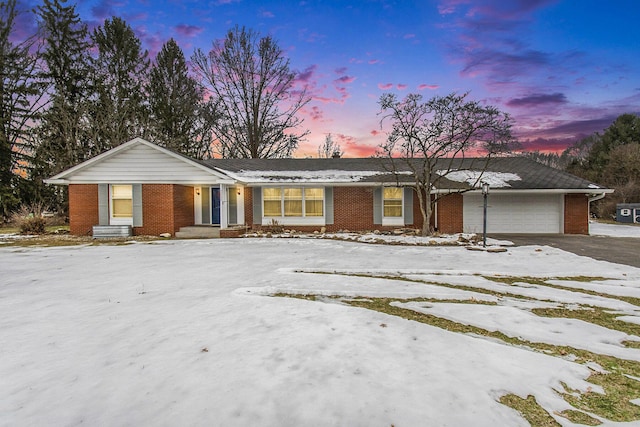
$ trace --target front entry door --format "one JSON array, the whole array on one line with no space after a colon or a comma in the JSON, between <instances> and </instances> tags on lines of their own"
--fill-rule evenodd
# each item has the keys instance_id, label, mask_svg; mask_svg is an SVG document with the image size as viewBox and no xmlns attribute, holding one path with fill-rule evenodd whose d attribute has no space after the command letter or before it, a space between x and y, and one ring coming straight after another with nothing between
<instances>
[{"instance_id":1,"label":"front entry door","mask_svg":"<svg viewBox=\"0 0 640 427\"><path fill-rule=\"evenodd\" d=\"M212 225L220 225L220 188L211 188L211 206L212 212L211 221Z\"/></svg>"}]
</instances>

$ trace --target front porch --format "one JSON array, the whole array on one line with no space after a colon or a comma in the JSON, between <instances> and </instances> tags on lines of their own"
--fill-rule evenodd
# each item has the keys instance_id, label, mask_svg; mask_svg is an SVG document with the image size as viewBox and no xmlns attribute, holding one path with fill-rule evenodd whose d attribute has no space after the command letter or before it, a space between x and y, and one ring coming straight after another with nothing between
<instances>
[{"instance_id":1,"label":"front porch","mask_svg":"<svg viewBox=\"0 0 640 427\"><path fill-rule=\"evenodd\" d=\"M220 226L195 225L191 226L182 227L175 233L175 237L180 239L213 238L220 238Z\"/></svg>"},{"instance_id":2,"label":"front porch","mask_svg":"<svg viewBox=\"0 0 640 427\"><path fill-rule=\"evenodd\" d=\"M179 231L175 233L175 237L181 239L198 239L221 238L233 238L240 237L244 232L245 234L247 228L243 226L233 227L222 229L218 226L197 225L191 226L181 227Z\"/></svg>"}]
</instances>

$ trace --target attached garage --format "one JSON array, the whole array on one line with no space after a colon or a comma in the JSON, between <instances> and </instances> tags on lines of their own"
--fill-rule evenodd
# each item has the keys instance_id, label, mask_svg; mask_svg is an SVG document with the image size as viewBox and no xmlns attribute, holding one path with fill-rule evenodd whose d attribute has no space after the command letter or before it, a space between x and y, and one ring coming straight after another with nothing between
<instances>
[{"instance_id":1,"label":"attached garage","mask_svg":"<svg viewBox=\"0 0 640 427\"><path fill-rule=\"evenodd\" d=\"M527 233L550 234L563 233L564 215L564 194L500 194L496 191L489 194L487 209L487 233ZM465 193L463 197L463 226L464 232L479 233L483 232L483 196L478 193Z\"/></svg>"}]
</instances>

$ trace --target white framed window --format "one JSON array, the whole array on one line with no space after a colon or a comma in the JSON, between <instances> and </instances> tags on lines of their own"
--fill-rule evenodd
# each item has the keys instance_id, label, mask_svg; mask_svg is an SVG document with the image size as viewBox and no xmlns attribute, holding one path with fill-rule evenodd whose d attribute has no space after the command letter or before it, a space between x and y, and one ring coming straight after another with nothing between
<instances>
[{"instance_id":1,"label":"white framed window","mask_svg":"<svg viewBox=\"0 0 640 427\"><path fill-rule=\"evenodd\" d=\"M263 202L263 221L268 222L275 219L283 224L314 225L324 223L324 187L264 187L262 192Z\"/></svg>"},{"instance_id":2,"label":"white framed window","mask_svg":"<svg viewBox=\"0 0 640 427\"><path fill-rule=\"evenodd\" d=\"M303 193L302 188L284 188L284 216L293 217L303 217Z\"/></svg>"},{"instance_id":3,"label":"white framed window","mask_svg":"<svg viewBox=\"0 0 640 427\"><path fill-rule=\"evenodd\" d=\"M110 223L114 225L128 225L133 224L133 185L114 185L116 184L110 186L110 216L111 220Z\"/></svg>"},{"instance_id":4,"label":"white framed window","mask_svg":"<svg viewBox=\"0 0 640 427\"><path fill-rule=\"evenodd\" d=\"M383 190L383 217L392 218L397 218L403 216L403 188L397 187L385 187Z\"/></svg>"},{"instance_id":5,"label":"white framed window","mask_svg":"<svg viewBox=\"0 0 640 427\"><path fill-rule=\"evenodd\" d=\"M278 217L282 216L282 193L281 188L277 187L263 188L263 216L268 217Z\"/></svg>"},{"instance_id":6,"label":"white framed window","mask_svg":"<svg viewBox=\"0 0 640 427\"><path fill-rule=\"evenodd\" d=\"M305 188L304 190L305 212L305 216L309 217L311 216L318 217L322 217L324 214L324 188Z\"/></svg>"}]
</instances>

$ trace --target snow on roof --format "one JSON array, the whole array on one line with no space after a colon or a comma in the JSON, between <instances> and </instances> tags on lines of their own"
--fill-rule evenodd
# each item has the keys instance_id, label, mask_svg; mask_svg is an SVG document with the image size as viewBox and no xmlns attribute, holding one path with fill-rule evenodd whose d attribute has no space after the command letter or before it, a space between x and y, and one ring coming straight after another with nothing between
<instances>
[{"instance_id":1,"label":"snow on roof","mask_svg":"<svg viewBox=\"0 0 640 427\"><path fill-rule=\"evenodd\" d=\"M234 179L245 182L258 182L262 183L275 182L356 182L372 176L381 175L381 171L356 171L334 170L306 170L302 171L290 170L281 171L263 170L241 170L236 172L220 169L219 170ZM406 174L409 172L400 172L400 174Z\"/></svg>"},{"instance_id":2,"label":"snow on roof","mask_svg":"<svg viewBox=\"0 0 640 427\"><path fill-rule=\"evenodd\" d=\"M521 177L519 175L512 173L486 171L468 170L458 170L454 171L440 170L436 174L443 176L452 181L461 182L465 182L476 187L480 187L481 182L485 182L494 188L512 187L507 181L521 181Z\"/></svg>"}]
</instances>

